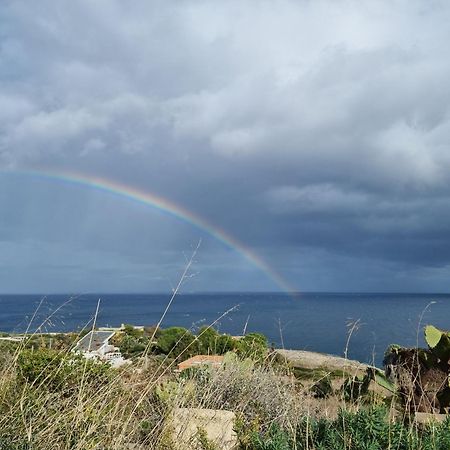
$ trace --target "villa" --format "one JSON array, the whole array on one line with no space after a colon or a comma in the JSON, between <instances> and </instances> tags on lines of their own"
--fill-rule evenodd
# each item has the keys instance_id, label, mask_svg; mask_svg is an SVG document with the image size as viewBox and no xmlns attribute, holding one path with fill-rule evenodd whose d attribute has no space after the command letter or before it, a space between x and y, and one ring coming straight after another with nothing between
<instances>
[{"instance_id":1,"label":"villa","mask_svg":"<svg viewBox=\"0 0 450 450\"><path fill-rule=\"evenodd\" d=\"M117 367L123 364L125 361L120 352L119 348L109 344L109 340L114 336L115 332L113 331L91 331L79 340L74 348L74 351L79 352L86 358L99 360L110 363L112 366Z\"/></svg>"}]
</instances>

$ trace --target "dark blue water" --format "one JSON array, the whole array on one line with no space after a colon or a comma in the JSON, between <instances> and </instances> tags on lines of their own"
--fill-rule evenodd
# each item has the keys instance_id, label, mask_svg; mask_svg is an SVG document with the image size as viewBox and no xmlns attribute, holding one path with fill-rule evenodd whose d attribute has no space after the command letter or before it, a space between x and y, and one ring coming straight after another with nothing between
<instances>
[{"instance_id":1,"label":"dark blue water","mask_svg":"<svg viewBox=\"0 0 450 450\"><path fill-rule=\"evenodd\" d=\"M241 335L247 321L247 332L256 331L264 333L274 345L343 355L349 332L349 323L359 320L360 324L351 336L348 354L350 358L381 364L384 351L389 344L396 343L407 346L415 346L419 335L419 344L423 344L422 326L428 323L450 330L450 294L395 294L309 293L293 298L285 294L273 293L182 294L176 298L162 326L179 325L195 329L203 325L212 323L228 310L233 309L216 323L219 331ZM32 321L33 316L41 300L39 295L0 295L0 330L10 332L21 332L28 328L34 331L40 326L47 331L67 331L82 329L94 316L98 298L102 298L97 322L99 326L117 326L124 322L139 325L152 325L158 321L169 299L169 295L144 294L138 295L99 294L78 296L69 301L69 296L57 295L45 297Z\"/></svg>"}]
</instances>

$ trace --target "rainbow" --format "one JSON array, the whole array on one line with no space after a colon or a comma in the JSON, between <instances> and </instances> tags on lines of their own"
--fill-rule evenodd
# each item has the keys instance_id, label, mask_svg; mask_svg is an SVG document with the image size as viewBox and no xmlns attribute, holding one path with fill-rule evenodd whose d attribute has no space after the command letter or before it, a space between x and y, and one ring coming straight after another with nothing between
<instances>
[{"instance_id":1,"label":"rainbow","mask_svg":"<svg viewBox=\"0 0 450 450\"><path fill-rule=\"evenodd\" d=\"M24 171L2 172L6 173L43 178L48 180L69 183L76 186L87 187L91 188L151 207L176 218L197 228L213 237L241 255L254 266L260 270L270 279L283 291L290 294L296 290L258 255L244 244L219 227L210 223L196 214L165 198L150 192L141 190L114 180L96 176L84 174L68 172L54 172L46 170L35 170L31 171Z\"/></svg>"}]
</instances>

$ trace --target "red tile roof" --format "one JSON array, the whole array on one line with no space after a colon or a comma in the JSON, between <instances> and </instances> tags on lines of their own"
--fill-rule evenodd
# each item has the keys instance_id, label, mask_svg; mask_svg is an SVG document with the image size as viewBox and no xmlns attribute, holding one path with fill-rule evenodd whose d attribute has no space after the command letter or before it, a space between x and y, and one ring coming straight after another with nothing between
<instances>
[{"instance_id":1,"label":"red tile roof","mask_svg":"<svg viewBox=\"0 0 450 450\"><path fill-rule=\"evenodd\" d=\"M221 365L223 361L224 356L214 355L197 355L190 358L178 364L178 369L181 371L191 367L202 365L210 365L214 367L217 367Z\"/></svg>"}]
</instances>

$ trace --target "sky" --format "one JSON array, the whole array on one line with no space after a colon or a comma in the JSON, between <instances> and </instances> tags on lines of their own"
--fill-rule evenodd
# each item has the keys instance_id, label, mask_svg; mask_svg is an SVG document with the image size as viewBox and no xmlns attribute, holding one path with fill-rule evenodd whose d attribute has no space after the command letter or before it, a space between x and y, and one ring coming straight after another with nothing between
<instances>
[{"instance_id":1,"label":"sky","mask_svg":"<svg viewBox=\"0 0 450 450\"><path fill-rule=\"evenodd\" d=\"M201 242L184 291L279 290L288 286L300 291L375 291L448 292L450 288L450 2L430 0L161 1L69 0L1 1L0 10L0 293L104 292L167 292L175 286L194 248ZM95 177L165 198L241 243L233 249L203 229L148 205L96 189L43 176L47 172ZM271 268L262 270L243 254L244 246ZM275 272L285 281L281 285L273 280Z\"/></svg>"}]
</instances>

